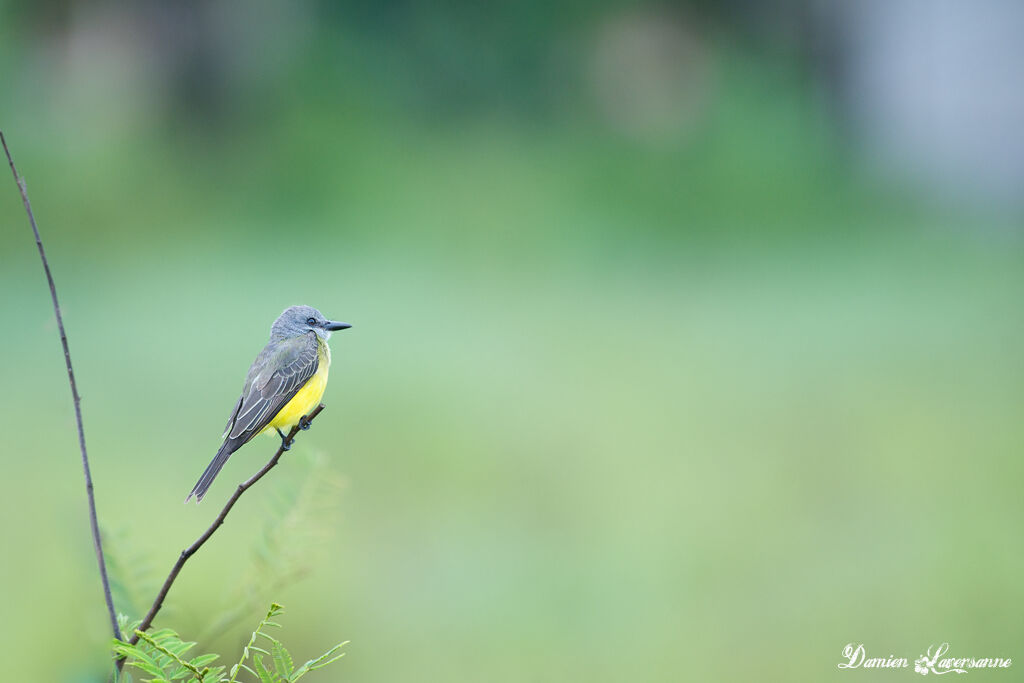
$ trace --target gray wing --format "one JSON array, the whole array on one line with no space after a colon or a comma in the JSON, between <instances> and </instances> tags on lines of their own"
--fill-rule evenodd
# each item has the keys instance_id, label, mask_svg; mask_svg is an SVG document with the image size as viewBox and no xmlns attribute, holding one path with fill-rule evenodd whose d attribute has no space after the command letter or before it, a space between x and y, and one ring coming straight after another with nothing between
<instances>
[{"instance_id":1,"label":"gray wing","mask_svg":"<svg viewBox=\"0 0 1024 683\"><path fill-rule=\"evenodd\" d=\"M272 340L261 352L251 367L241 396L226 428L226 438L244 443L262 430L316 372L319 364L318 343L315 333L311 332L300 337L281 340Z\"/></svg>"},{"instance_id":2,"label":"gray wing","mask_svg":"<svg viewBox=\"0 0 1024 683\"><path fill-rule=\"evenodd\" d=\"M223 434L222 433L222 438L228 437L227 436L234 424L246 394L242 394L237 402L228 421Z\"/></svg>"}]
</instances>

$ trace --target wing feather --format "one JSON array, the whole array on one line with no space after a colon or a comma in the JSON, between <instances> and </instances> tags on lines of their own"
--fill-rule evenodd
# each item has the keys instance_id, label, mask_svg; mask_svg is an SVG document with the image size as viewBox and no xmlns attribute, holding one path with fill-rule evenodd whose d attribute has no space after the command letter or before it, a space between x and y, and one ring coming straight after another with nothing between
<instances>
[{"instance_id":1,"label":"wing feather","mask_svg":"<svg viewBox=\"0 0 1024 683\"><path fill-rule=\"evenodd\" d=\"M235 406L225 428L222 438L226 437L229 433L234 425L243 403L244 395L240 397Z\"/></svg>"},{"instance_id":2,"label":"wing feather","mask_svg":"<svg viewBox=\"0 0 1024 683\"><path fill-rule=\"evenodd\" d=\"M315 333L311 332L301 337L271 341L259 355L250 370L247 381L228 435L232 439L242 438L246 441L262 430L295 395L316 372L319 364L318 343Z\"/></svg>"}]
</instances>

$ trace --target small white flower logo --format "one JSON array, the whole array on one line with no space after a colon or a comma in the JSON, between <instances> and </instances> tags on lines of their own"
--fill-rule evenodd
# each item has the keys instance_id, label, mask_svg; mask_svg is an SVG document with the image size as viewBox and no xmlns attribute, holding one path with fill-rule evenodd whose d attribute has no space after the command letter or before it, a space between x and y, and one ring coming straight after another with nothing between
<instances>
[{"instance_id":1,"label":"small white flower logo","mask_svg":"<svg viewBox=\"0 0 1024 683\"><path fill-rule=\"evenodd\" d=\"M941 670L936 670L935 665L940 656L944 655L949 649L949 643L943 643L936 648L934 655L932 653L932 646L928 648L927 653L915 661L915 672L926 675L930 672L939 675L951 673L968 673L965 669L947 666L950 660L944 660L940 667Z\"/></svg>"}]
</instances>

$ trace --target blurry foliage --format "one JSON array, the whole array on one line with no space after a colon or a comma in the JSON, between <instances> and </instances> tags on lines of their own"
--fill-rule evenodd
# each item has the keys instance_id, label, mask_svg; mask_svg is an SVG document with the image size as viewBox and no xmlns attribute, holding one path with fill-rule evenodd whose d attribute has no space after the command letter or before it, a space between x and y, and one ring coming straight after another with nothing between
<instances>
[{"instance_id":1,"label":"blurry foliage","mask_svg":"<svg viewBox=\"0 0 1024 683\"><path fill-rule=\"evenodd\" d=\"M709 8L609 2L509 3L483 8L467 3L300 3L287 9L264 3L239 11L158 2L115 14L118 22L89 20L89 12L77 9L51 42L49 58L25 49L29 62L0 61L0 76L9 76L0 103L25 101L44 136L26 176L46 186L52 230L88 225L77 240L117 242L144 233L207 241L273 237L280 226L327 221L320 229L355 244L372 241L385 225L390 239L468 237L472 246L509 237L535 248L567 243L593 245L639 235L679 245L691 240L773 239L863 228L873 218L911 211L894 194L872 187L852 170L823 98L795 59L766 55L716 40ZM121 55L108 74L88 60L100 45ZM196 70L214 82L199 87L186 73ZM8 36L15 44L32 41L28 32ZM567 207L568 218L549 209Z\"/></svg>"},{"instance_id":2,"label":"blurry foliage","mask_svg":"<svg viewBox=\"0 0 1024 683\"><path fill-rule=\"evenodd\" d=\"M160 579L157 575L157 569L149 553L131 543L127 529L120 528L113 533L104 525L103 530L104 551L114 603L121 612L133 615L143 615L149 608L149 604L160 587Z\"/></svg>"},{"instance_id":3,"label":"blurry foliage","mask_svg":"<svg viewBox=\"0 0 1024 683\"><path fill-rule=\"evenodd\" d=\"M333 523L336 518L345 480L331 471L326 458L319 452L295 451L288 456L289 468L295 474L282 484L264 489L266 514L262 528L251 548L251 562L230 578L228 604L220 615L207 617L201 640L206 642L230 629L241 619L249 615L266 594L282 590L305 576L323 555L334 533ZM124 613L142 615L149 607L149 602L159 589L159 580L152 560L144 550L132 550L126 532L105 533L105 550L115 603Z\"/></svg>"},{"instance_id":4,"label":"blurry foliage","mask_svg":"<svg viewBox=\"0 0 1024 683\"><path fill-rule=\"evenodd\" d=\"M340 502L345 480L332 471L323 453L301 451L289 454L289 466L301 473L299 484L271 489L266 495L267 516L262 529L251 550L251 561L238 576L232 577L229 606L221 615L211 618L202 635L204 641L231 628L240 619L251 613L264 595L279 591L307 575L323 556L335 534L333 525L338 518Z\"/></svg>"}]
</instances>

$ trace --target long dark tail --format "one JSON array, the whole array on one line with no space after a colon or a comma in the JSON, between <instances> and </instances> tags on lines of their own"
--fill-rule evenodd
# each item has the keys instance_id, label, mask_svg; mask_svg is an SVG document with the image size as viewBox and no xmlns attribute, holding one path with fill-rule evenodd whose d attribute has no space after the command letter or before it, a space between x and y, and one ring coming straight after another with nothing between
<instances>
[{"instance_id":1,"label":"long dark tail","mask_svg":"<svg viewBox=\"0 0 1024 683\"><path fill-rule=\"evenodd\" d=\"M194 495L198 503L201 501L209 489L217 475L226 463L233 452L237 449L238 445L231 439L226 439L186 499L186 504Z\"/></svg>"}]
</instances>

